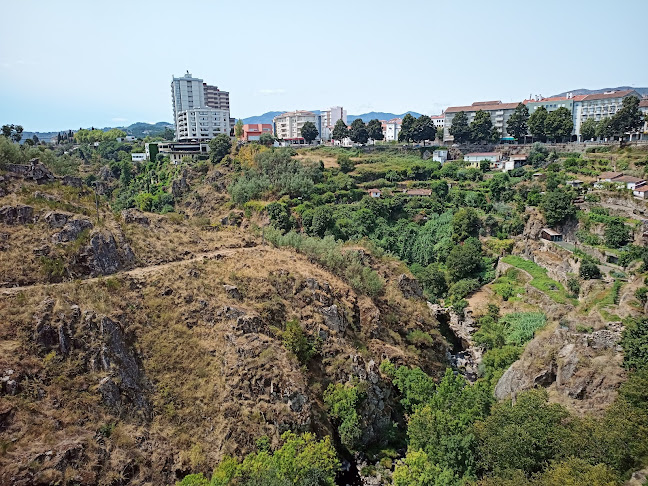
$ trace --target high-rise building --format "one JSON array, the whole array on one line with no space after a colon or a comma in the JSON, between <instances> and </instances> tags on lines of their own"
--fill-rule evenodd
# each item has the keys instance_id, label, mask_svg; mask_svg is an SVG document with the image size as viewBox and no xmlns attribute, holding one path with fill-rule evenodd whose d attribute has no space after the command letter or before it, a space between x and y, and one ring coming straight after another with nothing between
<instances>
[{"instance_id":1,"label":"high-rise building","mask_svg":"<svg viewBox=\"0 0 648 486\"><path fill-rule=\"evenodd\" d=\"M202 79L195 78L188 72L182 77L174 77L171 84L172 92L172 97L174 116L181 111L197 108L206 107L206 103Z\"/></svg>"},{"instance_id":2,"label":"high-rise building","mask_svg":"<svg viewBox=\"0 0 648 486\"><path fill-rule=\"evenodd\" d=\"M217 109L226 110L230 110L229 92L225 91L221 91L217 86L214 86L203 83L204 94L205 98L206 106Z\"/></svg>"},{"instance_id":3,"label":"high-rise building","mask_svg":"<svg viewBox=\"0 0 648 486\"><path fill-rule=\"evenodd\" d=\"M218 87L208 85L201 79L195 78L187 71L183 77L174 77L171 84L176 140L181 141L194 140L199 141L208 140L221 133L229 134L234 124L234 120L230 118L229 103L229 92L218 90Z\"/></svg>"}]
</instances>

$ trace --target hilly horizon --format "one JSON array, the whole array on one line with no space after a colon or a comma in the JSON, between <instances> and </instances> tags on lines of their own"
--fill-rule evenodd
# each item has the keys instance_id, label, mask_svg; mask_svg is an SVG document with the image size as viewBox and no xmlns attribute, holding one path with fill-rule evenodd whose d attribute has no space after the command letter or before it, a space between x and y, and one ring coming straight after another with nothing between
<instances>
[{"instance_id":1,"label":"hilly horizon","mask_svg":"<svg viewBox=\"0 0 648 486\"><path fill-rule=\"evenodd\" d=\"M553 95L551 96L565 96L569 93L572 93L574 95L580 95L599 94L610 91L614 91L633 90L637 91L640 95L644 96L648 96L648 87L640 87L622 86L611 88L591 89L587 89L583 88L572 90L567 91Z\"/></svg>"}]
</instances>

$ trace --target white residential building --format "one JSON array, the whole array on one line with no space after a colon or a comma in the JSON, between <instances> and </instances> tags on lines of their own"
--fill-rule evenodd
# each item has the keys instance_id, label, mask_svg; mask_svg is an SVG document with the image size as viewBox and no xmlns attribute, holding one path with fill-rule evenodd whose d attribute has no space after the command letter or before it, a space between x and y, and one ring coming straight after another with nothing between
<instances>
[{"instance_id":1,"label":"white residential building","mask_svg":"<svg viewBox=\"0 0 648 486\"><path fill-rule=\"evenodd\" d=\"M304 140L301 134L301 129L306 122L311 122L317 127L321 126L320 116L309 111L301 110L284 113L274 118L273 123L275 128L275 132L278 139L288 141L294 144L303 144ZM320 139L319 134L317 139Z\"/></svg>"},{"instance_id":2,"label":"white residential building","mask_svg":"<svg viewBox=\"0 0 648 486\"><path fill-rule=\"evenodd\" d=\"M435 128L443 128L444 126L445 115L441 113L441 115L430 116L430 117L434 124Z\"/></svg>"},{"instance_id":3,"label":"white residential building","mask_svg":"<svg viewBox=\"0 0 648 486\"><path fill-rule=\"evenodd\" d=\"M433 156L431 160L439 162L443 164L447 161L448 155L448 150L446 149L438 149L433 152Z\"/></svg>"},{"instance_id":4,"label":"white residential building","mask_svg":"<svg viewBox=\"0 0 648 486\"><path fill-rule=\"evenodd\" d=\"M229 93L218 89L218 87L207 85L202 79L194 78L188 71L183 77L173 77L171 85L176 140L180 141L191 140L207 140L221 133L229 134L234 121L229 117ZM224 118L226 123L222 124Z\"/></svg>"},{"instance_id":5,"label":"white residential building","mask_svg":"<svg viewBox=\"0 0 648 486\"><path fill-rule=\"evenodd\" d=\"M454 138L449 132L453 118L460 112L465 112L469 124L473 121L477 112L481 110L486 111L490 115L492 124L500 133L500 139L509 141L513 138L507 133L507 123L508 119L513 113L519 103L503 103L500 101L486 101L484 102L476 102L469 106L465 106L449 107L444 113L444 142L452 142Z\"/></svg>"},{"instance_id":6,"label":"white residential building","mask_svg":"<svg viewBox=\"0 0 648 486\"><path fill-rule=\"evenodd\" d=\"M475 168L479 168L480 162L485 160L489 162L492 168L501 168L501 162L502 154L497 152L480 152L476 153L469 153L464 155L464 162L467 162L470 166Z\"/></svg>"},{"instance_id":7,"label":"white residential building","mask_svg":"<svg viewBox=\"0 0 648 486\"><path fill-rule=\"evenodd\" d=\"M229 111L204 107L179 111L176 116L176 137L178 141L187 140L205 141L210 140L220 134L230 134Z\"/></svg>"},{"instance_id":8,"label":"white residential building","mask_svg":"<svg viewBox=\"0 0 648 486\"><path fill-rule=\"evenodd\" d=\"M340 118L347 125L347 111L342 108L344 107L336 106L326 110L322 110L320 113L320 125L318 128L321 140L330 140L334 126Z\"/></svg>"},{"instance_id":9,"label":"white residential building","mask_svg":"<svg viewBox=\"0 0 648 486\"><path fill-rule=\"evenodd\" d=\"M639 93L634 90L626 90L624 91L610 92L599 94L594 94L583 96L575 97L573 110L574 126L574 134L578 137L578 141L582 141L581 130L582 123L588 119L592 119L599 121L605 117L612 117L622 106L623 99L630 96L634 96L641 99Z\"/></svg>"},{"instance_id":10,"label":"white residential building","mask_svg":"<svg viewBox=\"0 0 648 486\"><path fill-rule=\"evenodd\" d=\"M388 121L384 123L383 133L386 141L398 141L398 136L400 132L402 123L402 119L396 118Z\"/></svg>"},{"instance_id":11,"label":"white residential building","mask_svg":"<svg viewBox=\"0 0 648 486\"><path fill-rule=\"evenodd\" d=\"M131 158L133 162L141 162L146 161L147 157L147 154L145 153L131 153Z\"/></svg>"}]
</instances>

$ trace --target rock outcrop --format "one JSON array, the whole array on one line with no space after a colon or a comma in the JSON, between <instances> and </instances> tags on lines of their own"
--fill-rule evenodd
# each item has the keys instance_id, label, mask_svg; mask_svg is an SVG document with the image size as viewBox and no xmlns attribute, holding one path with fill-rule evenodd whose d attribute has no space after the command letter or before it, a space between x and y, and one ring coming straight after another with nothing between
<instances>
[{"instance_id":1,"label":"rock outcrop","mask_svg":"<svg viewBox=\"0 0 648 486\"><path fill-rule=\"evenodd\" d=\"M84 231L88 231L94 227L90 220L83 218L76 218L74 219L69 219L64 225L61 231L54 234L52 238L55 243L60 243L73 241L79 238Z\"/></svg>"},{"instance_id":2,"label":"rock outcrop","mask_svg":"<svg viewBox=\"0 0 648 486\"><path fill-rule=\"evenodd\" d=\"M53 211L49 211L45 213L42 219L52 228L63 228L68 221L73 217L73 214L66 212Z\"/></svg>"},{"instance_id":3,"label":"rock outcrop","mask_svg":"<svg viewBox=\"0 0 648 486\"><path fill-rule=\"evenodd\" d=\"M27 180L32 180L39 184L43 184L55 181L55 178L50 170L40 162L38 158L34 158L29 161L29 165L7 164L6 167L7 171L12 173Z\"/></svg>"},{"instance_id":4,"label":"rock outcrop","mask_svg":"<svg viewBox=\"0 0 648 486\"><path fill-rule=\"evenodd\" d=\"M172 181L171 188L171 192L174 198L179 198L184 194L189 191L190 187L187 181L187 171L183 170L182 174L177 178Z\"/></svg>"},{"instance_id":5,"label":"rock outcrop","mask_svg":"<svg viewBox=\"0 0 648 486\"><path fill-rule=\"evenodd\" d=\"M17 205L15 206L5 206L0 209L0 222L9 225L34 223L34 208L26 205Z\"/></svg>"},{"instance_id":6,"label":"rock outcrop","mask_svg":"<svg viewBox=\"0 0 648 486\"><path fill-rule=\"evenodd\" d=\"M136 209L132 208L130 209L126 209L121 212L122 219L127 223L132 223L139 224L145 226L149 226L150 222L149 218L143 213Z\"/></svg>"},{"instance_id":7,"label":"rock outcrop","mask_svg":"<svg viewBox=\"0 0 648 486\"><path fill-rule=\"evenodd\" d=\"M421 287L417 279L410 277L405 274L401 274L398 278L398 285L401 291L406 298L423 298L423 292Z\"/></svg>"},{"instance_id":8,"label":"rock outcrop","mask_svg":"<svg viewBox=\"0 0 648 486\"><path fill-rule=\"evenodd\" d=\"M617 389L625 375L620 365L622 357L618 350L618 341L621 335L621 325L610 325L610 328L590 333L578 333L563 329L558 329L551 333L542 334L529 343L522 355L503 375L498 382L495 389L495 397L501 399L512 397L522 391L537 387L543 387L555 390L561 400L580 411L597 410L603 409L615 399Z\"/></svg>"},{"instance_id":9,"label":"rock outcrop","mask_svg":"<svg viewBox=\"0 0 648 486\"><path fill-rule=\"evenodd\" d=\"M87 245L83 249L79 257L80 265L85 268L85 273L91 276L106 275L112 274L123 268L130 266L133 260L133 255L130 247L122 251L118 247L114 236L110 233L101 231L92 234Z\"/></svg>"},{"instance_id":10,"label":"rock outcrop","mask_svg":"<svg viewBox=\"0 0 648 486\"><path fill-rule=\"evenodd\" d=\"M93 372L103 374L97 384L97 391L101 396L104 404L117 413L135 413L145 418L150 418L151 406L147 397L148 384L132 343L127 339L120 323L110 318L88 311L84 312L76 305L71 306L67 312L54 314L53 309L56 301L48 298L43 301L34 317L35 321L33 339L43 354L54 351L65 359L80 359L86 372Z\"/></svg>"}]
</instances>

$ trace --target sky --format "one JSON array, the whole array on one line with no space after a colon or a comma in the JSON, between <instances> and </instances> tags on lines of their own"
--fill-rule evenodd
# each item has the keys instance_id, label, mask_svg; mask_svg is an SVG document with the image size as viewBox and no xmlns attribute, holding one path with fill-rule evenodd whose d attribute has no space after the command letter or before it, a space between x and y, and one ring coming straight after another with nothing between
<instances>
[{"instance_id":1,"label":"sky","mask_svg":"<svg viewBox=\"0 0 648 486\"><path fill-rule=\"evenodd\" d=\"M648 87L648 60L645 56L648 0L626 0L622 5L606 0L399 0L322 0L227 1L165 0L96 1L0 0L0 123L20 123L26 131L54 131L84 127L126 126L135 122L172 121L170 81L187 72L230 93L231 116L242 118L272 111L342 106L351 114L381 111L399 114L409 110L432 115L450 106L465 105L481 100L520 101L531 94L550 95L577 88L596 89L626 85Z\"/></svg>"}]
</instances>

